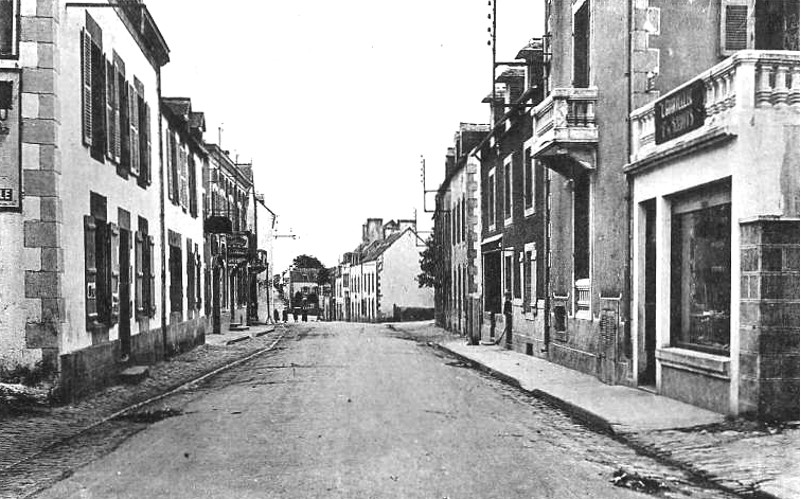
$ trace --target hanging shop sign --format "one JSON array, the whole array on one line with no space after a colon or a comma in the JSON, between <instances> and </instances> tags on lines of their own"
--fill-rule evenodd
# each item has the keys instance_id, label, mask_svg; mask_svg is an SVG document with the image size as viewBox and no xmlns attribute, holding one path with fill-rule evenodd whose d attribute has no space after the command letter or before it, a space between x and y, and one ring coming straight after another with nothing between
<instances>
[{"instance_id":1,"label":"hanging shop sign","mask_svg":"<svg viewBox=\"0 0 801 499\"><path fill-rule=\"evenodd\" d=\"M232 264L240 264L247 261L249 253L249 239L247 235L242 233L230 235L228 241L227 250L228 262Z\"/></svg>"},{"instance_id":2,"label":"hanging shop sign","mask_svg":"<svg viewBox=\"0 0 801 499\"><path fill-rule=\"evenodd\" d=\"M678 91L656 101L654 105L655 115L655 144L662 144L698 128L703 125L706 117L705 102L706 89L703 80L697 80Z\"/></svg>"},{"instance_id":3,"label":"hanging shop sign","mask_svg":"<svg viewBox=\"0 0 801 499\"><path fill-rule=\"evenodd\" d=\"M21 151L20 122L21 118L20 77L20 70L1 70L0 75L0 211L19 211L21 207Z\"/></svg>"}]
</instances>

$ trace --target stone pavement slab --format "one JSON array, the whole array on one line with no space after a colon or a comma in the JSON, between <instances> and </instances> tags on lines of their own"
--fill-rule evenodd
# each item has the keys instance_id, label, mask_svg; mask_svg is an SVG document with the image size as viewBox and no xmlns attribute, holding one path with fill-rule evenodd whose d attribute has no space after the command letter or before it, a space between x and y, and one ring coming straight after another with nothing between
<instances>
[{"instance_id":1,"label":"stone pavement slab","mask_svg":"<svg viewBox=\"0 0 801 499\"><path fill-rule=\"evenodd\" d=\"M275 330L275 325L271 324L252 325L248 330L232 331L226 331L220 334L207 334L205 338L206 344L216 346L227 346L254 338L266 334Z\"/></svg>"},{"instance_id":2,"label":"stone pavement slab","mask_svg":"<svg viewBox=\"0 0 801 499\"><path fill-rule=\"evenodd\" d=\"M797 425L784 428L770 428L755 422L728 419L722 415L665 397L629 387L606 385L596 378L541 359L495 346L474 346L465 344L464 339L455 340L451 337L439 342L441 348L537 396L547 399L588 423L613 433L634 447L713 482L725 489L747 497L794 499L801 497L799 474L799 431Z\"/></svg>"}]
</instances>

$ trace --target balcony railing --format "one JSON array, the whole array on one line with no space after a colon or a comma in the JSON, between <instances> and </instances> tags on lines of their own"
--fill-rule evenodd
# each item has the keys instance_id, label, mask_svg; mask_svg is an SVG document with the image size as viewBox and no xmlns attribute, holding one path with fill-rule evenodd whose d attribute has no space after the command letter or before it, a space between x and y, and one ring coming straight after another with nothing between
<instances>
[{"instance_id":1,"label":"balcony railing","mask_svg":"<svg viewBox=\"0 0 801 499\"><path fill-rule=\"evenodd\" d=\"M595 107L597 102L598 92L596 88L555 88L546 99L533 110L534 120L534 128L537 139L537 149L541 150L555 143L597 143L598 137L595 115Z\"/></svg>"},{"instance_id":2,"label":"balcony railing","mask_svg":"<svg viewBox=\"0 0 801 499\"><path fill-rule=\"evenodd\" d=\"M591 303L590 286L590 279L586 278L584 279L580 279L575 282L576 310L577 314L589 315Z\"/></svg>"},{"instance_id":3,"label":"balcony railing","mask_svg":"<svg viewBox=\"0 0 801 499\"><path fill-rule=\"evenodd\" d=\"M703 109L706 115L700 131L684 137L696 137L713 128L737 124L737 117L732 114L739 110L748 111L757 108L798 108L801 79L799 75L799 56L798 52L749 50L739 52L689 81L657 100L634 111L631 115L632 129L632 162L640 160L662 149L671 147L672 139L662 144L656 144L656 108L658 104L687 91L693 85L703 85ZM744 114L743 118L750 119L748 114Z\"/></svg>"}]
</instances>

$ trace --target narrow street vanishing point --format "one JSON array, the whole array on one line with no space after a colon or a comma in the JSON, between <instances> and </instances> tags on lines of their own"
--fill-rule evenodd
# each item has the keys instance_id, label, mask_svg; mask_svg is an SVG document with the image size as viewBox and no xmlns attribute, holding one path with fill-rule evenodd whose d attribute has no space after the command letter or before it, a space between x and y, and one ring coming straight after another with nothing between
<instances>
[{"instance_id":1,"label":"narrow street vanishing point","mask_svg":"<svg viewBox=\"0 0 801 499\"><path fill-rule=\"evenodd\" d=\"M442 331L423 322L399 325L311 322L285 325L283 339L272 350L126 416L102 425L73 445L82 449L96 448L92 463L70 470L71 449L50 455L51 465L65 467L64 478L34 496L43 498L266 497L297 498L322 497L361 498L626 498L647 497L643 491L659 497L731 497L635 451L607 435L593 431L572 420L567 414L473 369L432 347ZM624 473L646 486L638 492L612 483Z\"/></svg>"}]
</instances>

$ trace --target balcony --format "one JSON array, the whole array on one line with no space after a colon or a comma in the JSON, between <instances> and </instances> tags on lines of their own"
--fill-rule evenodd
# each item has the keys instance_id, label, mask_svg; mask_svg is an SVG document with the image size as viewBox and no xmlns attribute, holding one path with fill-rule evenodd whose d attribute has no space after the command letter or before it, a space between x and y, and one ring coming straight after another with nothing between
<instances>
[{"instance_id":1,"label":"balcony","mask_svg":"<svg viewBox=\"0 0 801 499\"><path fill-rule=\"evenodd\" d=\"M227 210L224 209L220 210L214 210L210 212L204 221L204 232L211 234L231 234L233 225L231 218Z\"/></svg>"},{"instance_id":2,"label":"balcony","mask_svg":"<svg viewBox=\"0 0 801 499\"><path fill-rule=\"evenodd\" d=\"M775 112L777 118L788 110L798 111L801 82L799 75L799 54L795 52L746 50L739 52L651 103L638 109L631 114L632 154L626 171L629 172L686 149L736 136L740 127L747 127L755 112Z\"/></svg>"},{"instance_id":3,"label":"balcony","mask_svg":"<svg viewBox=\"0 0 801 499\"><path fill-rule=\"evenodd\" d=\"M591 305L590 283L590 279L584 278L585 279L580 279L575 282L576 310L576 317L589 318L591 317L590 309Z\"/></svg>"},{"instance_id":4,"label":"balcony","mask_svg":"<svg viewBox=\"0 0 801 499\"><path fill-rule=\"evenodd\" d=\"M595 149L598 142L598 129L596 123L595 111L598 95L598 88L555 88L546 99L533 110L535 139L533 152L534 156L543 161L548 167L569 178L573 178L595 168Z\"/></svg>"}]
</instances>

